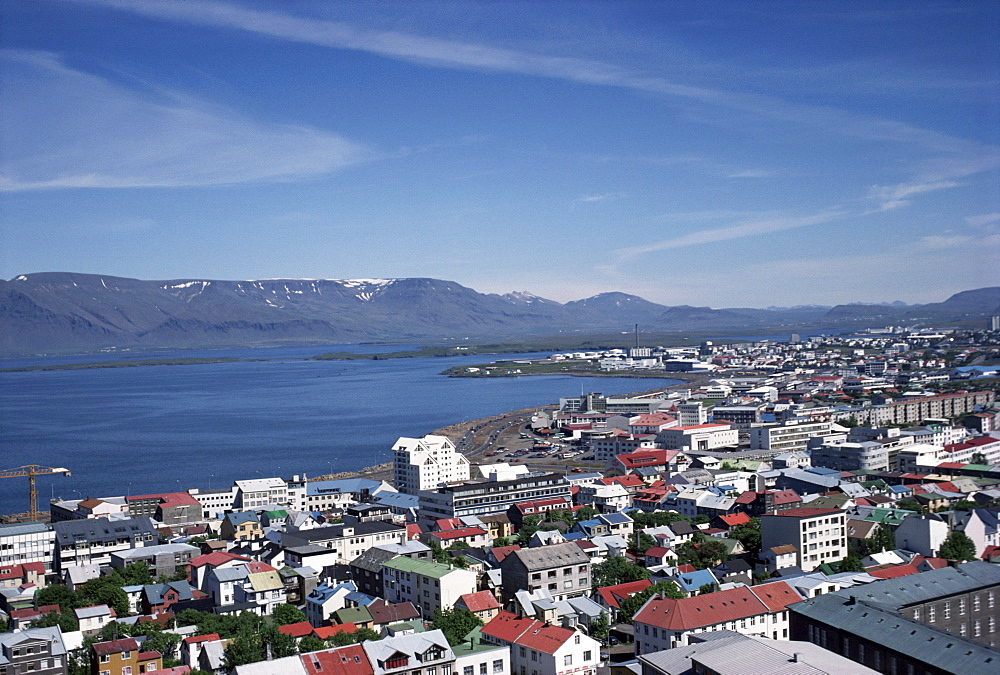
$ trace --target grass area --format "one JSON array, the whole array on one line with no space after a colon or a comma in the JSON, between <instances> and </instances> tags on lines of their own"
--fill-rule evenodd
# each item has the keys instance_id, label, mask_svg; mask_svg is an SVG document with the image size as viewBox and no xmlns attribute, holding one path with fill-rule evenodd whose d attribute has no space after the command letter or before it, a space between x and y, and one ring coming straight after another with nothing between
<instances>
[{"instance_id":1,"label":"grass area","mask_svg":"<svg viewBox=\"0 0 1000 675\"><path fill-rule=\"evenodd\" d=\"M239 362L250 360L227 357L213 358L195 358L156 359L98 362L19 367L15 368L0 369L0 372L56 371L107 368L123 368L149 366L201 365L208 364Z\"/></svg>"}]
</instances>

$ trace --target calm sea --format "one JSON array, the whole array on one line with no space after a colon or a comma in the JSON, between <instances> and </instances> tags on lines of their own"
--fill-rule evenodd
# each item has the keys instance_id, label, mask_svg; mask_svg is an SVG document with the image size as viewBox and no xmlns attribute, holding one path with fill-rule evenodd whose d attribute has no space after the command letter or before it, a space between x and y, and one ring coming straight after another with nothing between
<instances>
[{"instance_id":1,"label":"calm sea","mask_svg":"<svg viewBox=\"0 0 1000 675\"><path fill-rule=\"evenodd\" d=\"M0 471L28 464L70 468L73 476L45 476L37 479L40 509L53 497L74 498L174 491L191 487L224 488L236 479L298 474L315 475L356 469L390 460L390 447L399 436L419 436L450 424L532 406L549 404L585 391L619 394L673 384L677 380L548 376L488 379L447 378L439 373L452 366L490 361L485 356L346 361L305 361L300 359L324 352L347 351L362 353L397 351L407 346L334 345L317 347L230 350L136 355L128 358L212 357L223 356L267 360L216 364L8 373L0 373ZM0 482L0 513L27 512L28 479L7 477ZM120 355L87 356L0 360L0 368L124 358Z\"/></svg>"}]
</instances>

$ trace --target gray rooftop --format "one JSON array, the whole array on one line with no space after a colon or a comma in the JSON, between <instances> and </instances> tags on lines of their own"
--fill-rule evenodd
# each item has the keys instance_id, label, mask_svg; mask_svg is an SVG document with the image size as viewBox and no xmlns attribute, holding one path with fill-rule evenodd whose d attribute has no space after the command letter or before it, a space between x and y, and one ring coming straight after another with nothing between
<instances>
[{"instance_id":1,"label":"gray rooftop","mask_svg":"<svg viewBox=\"0 0 1000 675\"><path fill-rule=\"evenodd\" d=\"M505 558L505 562L509 558L517 558L529 570L546 569L566 565L586 564L590 562L590 557L576 544L572 542L561 543L515 551Z\"/></svg>"}]
</instances>

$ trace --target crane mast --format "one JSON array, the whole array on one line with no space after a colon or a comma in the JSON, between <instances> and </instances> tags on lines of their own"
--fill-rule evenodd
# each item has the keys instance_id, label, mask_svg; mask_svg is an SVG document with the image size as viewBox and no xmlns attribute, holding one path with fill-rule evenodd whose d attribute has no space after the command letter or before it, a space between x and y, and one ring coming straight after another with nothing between
<instances>
[{"instance_id":1,"label":"crane mast","mask_svg":"<svg viewBox=\"0 0 1000 675\"><path fill-rule=\"evenodd\" d=\"M70 470L62 467L56 468L37 465L27 465L12 469L0 471L0 478L28 477L29 481L29 488L30 508L28 514L16 514L15 518L26 516L29 520L34 521L38 520L36 476L44 475L63 474L70 476L71 474Z\"/></svg>"}]
</instances>

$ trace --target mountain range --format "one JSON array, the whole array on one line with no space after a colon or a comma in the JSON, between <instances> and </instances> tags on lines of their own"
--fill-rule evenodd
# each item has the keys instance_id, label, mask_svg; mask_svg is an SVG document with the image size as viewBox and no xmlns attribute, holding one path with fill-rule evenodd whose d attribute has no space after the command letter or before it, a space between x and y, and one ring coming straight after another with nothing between
<instances>
[{"instance_id":1,"label":"mountain range","mask_svg":"<svg viewBox=\"0 0 1000 675\"><path fill-rule=\"evenodd\" d=\"M483 294L451 281L426 278L376 279L281 279L238 281L188 279L155 281L76 273L37 273L0 282L0 352L6 355L90 351L112 348L142 349L348 343L367 341L409 341L451 337L497 339L551 336L567 332L628 332L638 323L644 332L782 330L863 327L888 324L986 326L986 317L1000 314L1000 287L964 291L938 303L922 305L888 304L812 305L769 309L665 306L623 293L611 292L563 304L527 293Z\"/></svg>"}]
</instances>

